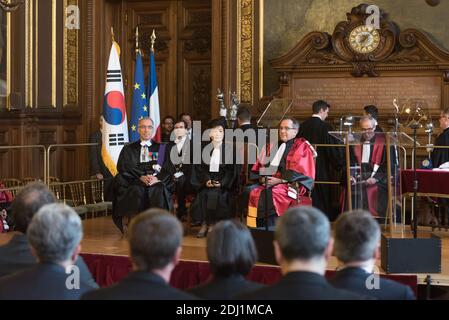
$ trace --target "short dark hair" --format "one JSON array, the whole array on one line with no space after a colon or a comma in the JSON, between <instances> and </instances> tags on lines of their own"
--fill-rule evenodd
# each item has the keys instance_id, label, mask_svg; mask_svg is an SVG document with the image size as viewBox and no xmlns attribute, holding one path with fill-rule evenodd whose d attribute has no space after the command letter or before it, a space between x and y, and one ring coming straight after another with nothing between
<instances>
[{"instance_id":1,"label":"short dark hair","mask_svg":"<svg viewBox=\"0 0 449 320\"><path fill-rule=\"evenodd\" d=\"M187 123L183 120L182 119L178 119L178 120L174 122L174 126L175 126L179 123L183 123L186 129L188 127Z\"/></svg>"},{"instance_id":2,"label":"short dark hair","mask_svg":"<svg viewBox=\"0 0 449 320\"><path fill-rule=\"evenodd\" d=\"M288 116L281 120L283 121L280 122L288 120L292 121L293 127L293 128L298 129L300 128L300 124L298 120L297 119L293 117Z\"/></svg>"},{"instance_id":3,"label":"short dark hair","mask_svg":"<svg viewBox=\"0 0 449 320\"><path fill-rule=\"evenodd\" d=\"M449 116L449 108L445 108L441 110L441 113L447 116Z\"/></svg>"},{"instance_id":4,"label":"short dark hair","mask_svg":"<svg viewBox=\"0 0 449 320\"><path fill-rule=\"evenodd\" d=\"M279 219L276 226L275 239L278 243L283 256L287 261L300 260L310 260L315 258L319 258L323 256L328 245L330 237L330 224L328 219L319 209L311 207L297 207L290 209L282 216Z\"/></svg>"},{"instance_id":5,"label":"short dark hair","mask_svg":"<svg viewBox=\"0 0 449 320\"><path fill-rule=\"evenodd\" d=\"M170 119L171 119L173 123L175 122L175 118L171 116L167 116L163 118L162 123L166 122L165 121L165 120Z\"/></svg>"},{"instance_id":6,"label":"short dark hair","mask_svg":"<svg viewBox=\"0 0 449 320\"><path fill-rule=\"evenodd\" d=\"M248 229L241 222L234 220L225 220L216 224L212 232L208 235L207 242L207 255L210 263L211 271L214 276L219 276L226 277L231 275L238 274L245 276L250 272L252 267L257 260L257 250L253 239Z\"/></svg>"},{"instance_id":7,"label":"short dark hair","mask_svg":"<svg viewBox=\"0 0 449 320\"><path fill-rule=\"evenodd\" d=\"M56 203L57 200L54 194L50 191L46 185L40 182L34 182L24 187L19 193L14 200L11 207L13 221L15 225L15 230L26 234L29 225L34 215L44 206L48 204Z\"/></svg>"},{"instance_id":8,"label":"short dark hair","mask_svg":"<svg viewBox=\"0 0 449 320\"><path fill-rule=\"evenodd\" d=\"M226 124L220 119L215 119L211 121L210 121L208 125L209 129L212 129L216 127L220 126L224 129L226 128Z\"/></svg>"},{"instance_id":9,"label":"short dark hair","mask_svg":"<svg viewBox=\"0 0 449 320\"><path fill-rule=\"evenodd\" d=\"M237 118L241 121L247 121L247 122L251 121L251 114L250 109L244 106L240 106L238 109L237 114Z\"/></svg>"},{"instance_id":10,"label":"short dark hair","mask_svg":"<svg viewBox=\"0 0 449 320\"><path fill-rule=\"evenodd\" d=\"M319 100L315 102L314 102L312 106L312 110L314 114L318 114L321 110L325 111L326 109L330 109L330 105L325 101L323 100Z\"/></svg>"},{"instance_id":11,"label":"short dark hair","mask_svg":"<svg viewBox=\"0 0 449 320\"><path fill-rule=\"evenodd\" d=\"M140 214L132 220L130 227L128 239L130 246L130 252L133 261L139 271L150 271L166 267L171 261L175 255L177 250L181 245L183 233L182 227L177 219L167 211L162 209L150 209Z\"/></svg>"},{"instance_id":12,"label":"short dark hair","mask_svg":"<svg viewBox=\"0 0 449 320\"><path fill-rule=\"evenodd\" d=\"M181 119L185 116L191 117L189 118L192 120L193 120L192 115L188 113L182 113L179 115L179 119Z\"/></svg>"},{"instance_id":13,"label":"short dark hair","mask_svg":"<svg viewBox=\"0 0 449 320\"><path fill-rule=\"evenodd\" d=\"M378 120L378 112L379 114L378 108L374 105L368 105L364 107L364 111L369 115L376 120Z\"/></svg>"},{"instance_id":14,"label":"short dark hair","mask_svg":"<svg viewBox=\"0 0 449 320\"><path fill-rule=\"evenodd\" d=\"M335 243L334 252L337 258L344 263L366 261L373 258L374 252L379 244L381 233L379 225L368 211L361 210L355 210L357 211L347 212L341 215L335 222Z\"/></svg>"}]
</instances>

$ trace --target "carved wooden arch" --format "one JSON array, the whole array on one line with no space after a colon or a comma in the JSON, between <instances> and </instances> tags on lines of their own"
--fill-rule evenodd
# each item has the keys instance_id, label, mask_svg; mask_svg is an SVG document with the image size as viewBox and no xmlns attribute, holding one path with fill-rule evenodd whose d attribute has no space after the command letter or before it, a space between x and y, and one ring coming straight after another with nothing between
<instances>
[{"instance_id":1,"label":"carved wooden arch","mask_svg":"<svg viewBox=\"0 0 449 320\"><path fill-rule=\"evenodd\" d=\"M325 72L342 71L351 73L355 67L352 65L358 61L345 61L335 52L332 43L332 36L325 32L311 32L302 39L296 46L283 56L270 60L270 63L274 69L280 73L299 72L314 72L318 71ZM440 47L435 43L422 31L415 29L407 29L400 33L395 50L383 60L373 62L375 70L380 75L382 71L401 70L407 71L416 70L438 70L445 71L449 69L449 53Z\"/></svg>"},{"instance_id":2,"label":"carved wooden arch","mask_svg":"<svg viewBox=\"0 0 449 320\"><path fill-rule=\"evenodd\" d=\"M361 4L348 13L348 20L338 23L332 35L325 32L310 32L287 53L270 61L271 66L280 74L280 89L271 96L261 100L260 110L262 110L268 101L275 97L281 97L294 99L298 85L297 79L331 79L335 77L364 81L368 78L381 78L394 77L398 79L410 77L421 77L428 76L438 83L439 100L439 106L434 106L431 112L437 114L442 107L449 106L449 53L433 41L425 32L415 29L407 29L401 32L395 23L388 20L386 13L382 16L380 33L383 37L378 49L371 54L361 55L348 48L347 38L351 29L363 20L354 18L354 14L360 13ZM311 114L309 109L295 107L294 103L292 115L301 119ZM385 120L391 116L391 110L380 111Z\"/></svg>"}]
</instances>

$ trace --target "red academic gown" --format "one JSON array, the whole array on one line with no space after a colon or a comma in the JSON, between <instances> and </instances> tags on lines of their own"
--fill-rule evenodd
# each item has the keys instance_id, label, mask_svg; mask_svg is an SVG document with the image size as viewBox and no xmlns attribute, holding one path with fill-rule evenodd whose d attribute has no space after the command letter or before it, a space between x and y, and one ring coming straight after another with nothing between
<instances>
[{"instance_id":1,"label":"red academic gown","mask_svg":"<svg viewBox=\"0 0 449 320\"><path fill-rule=\"evenodd\" d=\"M374 165L382 166L383 159L385 147L385 138L381 135L377 135L374 139L374 143L372 146L370 162L374 169ZM366 186L366 193L368 206L368 210L375 216L379 216L378 212L379 196L378 184L373 184L375 185ZM362 163L362 156L363 144L354 146L354 155L357 162L361 167ZM344 196L342 200L346 201L346 196Z\"/></svg>"},{"instance_id":2,"label":"red academic gown","mask_svg":"<svg viewBox=\"0 0 449 320\"><path fill-rule=\"evenodd\" d=\"M282 216L290 207L299 206L312 206L311 198L307 196L307 193L312 190L315 177L315 162L313 150L308 142L302 138L296 138L286 157L286 167L283 175L279 170L272 176L274 177L286 180L290 182L297 182L301 185L298 191L298 196L296 200L288 196L289 184L279 184L272 188L272 197L273 205L278 216ZM266 187L261 185L251 191L249 199L248 218L248 226L252 227L256 227L257 210L261 193ZM258 173L266 161L259 161L266 159L266 148L264 148L260 158L253 166L252 171ZM273 146L269 146L268 155L270 157L270 151Z\"/></svg>"}]
</instances>

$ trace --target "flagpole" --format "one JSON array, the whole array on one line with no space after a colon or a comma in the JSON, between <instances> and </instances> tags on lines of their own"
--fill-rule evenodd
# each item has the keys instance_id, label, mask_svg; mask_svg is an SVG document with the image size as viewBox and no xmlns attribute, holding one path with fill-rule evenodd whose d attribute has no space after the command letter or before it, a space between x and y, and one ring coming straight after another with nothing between
<instances>
[{"instance_id":1,"label":"flagpole","mask_svg":"<svg viewBox=\"0 0 449 320\"><path fill-rule=\"evenodd\" d=\"M136 53L139 53L140 52L139 43L139 28L137 25L136 30L136 35L135 33L136 41Z\"/></svg>"},{"instance_id":2,"label":"flagpole","mask_svg":"<svg viewBox=\"0 0 449 320\"><path fill-rule=\"evenodd\" d=\"M157 38L156 35L154 28L151 36L151 50L154 54L154 45Z\"/></svg>"}]
</instances>

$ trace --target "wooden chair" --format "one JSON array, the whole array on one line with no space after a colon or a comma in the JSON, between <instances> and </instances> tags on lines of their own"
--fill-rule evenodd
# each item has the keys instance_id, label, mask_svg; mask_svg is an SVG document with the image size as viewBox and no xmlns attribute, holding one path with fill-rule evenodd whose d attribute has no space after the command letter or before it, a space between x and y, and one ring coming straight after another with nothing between
<instances>
[{"instance_id":1,"label":"wooden chair","mask_svg":"<svg viewBox=\"0 0 449 320\"><path fill-rule=\"evenodd\" d=\"M71 195L71 204L70 204L77 213L83 218L88 218L88 213L91 213L90 209L87 204L86 194L85 189L85 183L83 182L79 182L75 183L70 183L68 184L70 189Z\"/></svg>"},{"instance_id":2,"label":"wooden chair","mask_svg":"<svg viewBox=\"0 0 449 320\"><path fill-rule=\"evenodd\" d=\"M245 187L249 184L251 180L250 177L252 164L258 159L259 155L259 150L257 145L253 143L242 142L236 142L236 151L237 155L243 163L241 166L241 170L239 178L238 191L235 197L236 199L236 203L235 207L237 212L236 216L239 218L242 223L245 223L245 212L244 208L241 208L240 199ZM254 157L250 157L251 154Z\"/></svg>"},{"instance_id":3,"label":"wooden chair","mask_svg":"<svg viewBox=\"0 0 449 320\"><path fill-rule=\"evenodd\" d=\"M22 185L25 186L31 183L36 182L42 182L42 180L38 178L27 177L22 180Z\"/></svg>"},{"instance_id":4,"label":"wooden chair","mask_svg":"<svg viewBox=\"0 0 449 320\"><path fill-rule=\"evenodd\" d=\"M8 179L1 180L8 191L10 191L13 197L15 198L17 194L20 190L22 186L22 182L21 181L17 179L10 178Z\"/></svg>"},{"instance_id":5,"label":"wooden chair","mask_svg":"<svg viewBox=\"0 0 449 320\"><path fill-rule=\"evenodd\" d=\"M90 206L94 211L94 215L97 213L103 213L108 214L108 210L112 212L112 202L106 201L104 199L104 181L102 180L98 180L93 176L90 184L91 194L93 204L87 206Z\"/></svg>"}]
</instances>

